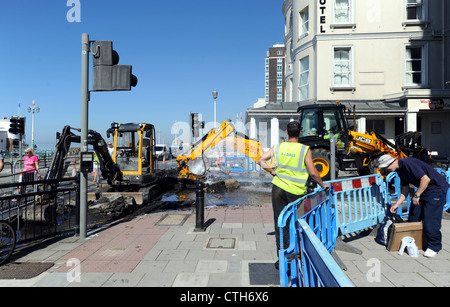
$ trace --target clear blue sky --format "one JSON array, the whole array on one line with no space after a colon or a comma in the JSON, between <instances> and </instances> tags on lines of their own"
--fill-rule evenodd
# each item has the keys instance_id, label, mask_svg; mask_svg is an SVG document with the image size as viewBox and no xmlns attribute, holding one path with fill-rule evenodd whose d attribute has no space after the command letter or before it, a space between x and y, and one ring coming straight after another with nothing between
<instances>
[{"instance_id":1,"label":"clear blue sky","mask_svg":"<svg viewBox=\"0 0 450 307\"><path fill-rule=\"evenodd\" d=\"M68 22L66 14L71 8L67 6L67 0L13 0L0 2L0 36L2 40L0 54L2 61L0 79L0 118L17 115L20 102L20 115L27 116L27 142L31 144L31 115L26 110L34 99L41 110L35 117L35 141L37 145L55 144L55 134L68 124L79 129L81 121L81 33L88 33L91 40L111 40L120 56L120 64L133 65L133 72L138 78L138 85L129 92L92 92L89 107L89 128L98 131L106 138L105 132L111 123L146 122L154 124L163 133L162 137L169 146L172 141L171 128L175 121L188 121L189 112L202 113L204 122L212 122L214 118L212 91L216 90L220 93L217 101L217 121L222 122L228 118L235 119L238 112L243 114L260 97L264 97L264 62L268 48L274 44L283 42L284 18L282 11L283 0L93 0L81 0L81 22ZM90 71L92 74L92 56L90 56Z\"/></svg>"}]
</instances>

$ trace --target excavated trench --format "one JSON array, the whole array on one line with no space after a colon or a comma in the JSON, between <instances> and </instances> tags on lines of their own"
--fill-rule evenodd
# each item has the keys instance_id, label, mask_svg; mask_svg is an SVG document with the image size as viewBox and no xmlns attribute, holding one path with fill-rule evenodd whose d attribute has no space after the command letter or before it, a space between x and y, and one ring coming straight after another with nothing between
<instances>
[{"instance_id":1,"label":"excavated trench","mask_svg":"<svg viewBox=\"0 0 450 307\"><path fill-rule=\"evenodd\" d=\"M108 198L100 198L98 201L89 201L88 222L91 225L106 223L125 218L130 218L152 212L181 211L195 211L196 203L196 191L195 186L175 185L173 188L158 196L154 199L142 205L136 205L131 197L122 197L116 194ZM271 189L270 178L262 176L236 175L227 175L220 173L208 176L204 184L204 200L205 208L210 208L218 206L250 206L271 203Z\"/></svg>"}]
</instances>

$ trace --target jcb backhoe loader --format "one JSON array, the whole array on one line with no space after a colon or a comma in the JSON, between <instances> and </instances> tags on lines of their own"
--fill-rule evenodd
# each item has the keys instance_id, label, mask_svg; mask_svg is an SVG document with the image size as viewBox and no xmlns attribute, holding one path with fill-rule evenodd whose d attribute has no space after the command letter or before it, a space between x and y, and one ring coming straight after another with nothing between
<instances>
[{"instance_id":1,"label":"jcb backhoe loader","mask_svg":"<svg viewBox=\"0 0 450 307\"><path fill-rule=\"evenodd\" d=\"M420 132L409 132L396 136L394 144L376 132L359 133L350 129L345 114L345 106L340 104L318 104L314 105L308 105L299 107L301 132L299 142L311 147L314 164L323 180L329 180L331 176L330 171L330 163L336 163L336 170L349 171L356 171L361 175L373 174L377 172L376 160L383 154L389 154L397 158L414 157L422 160L430 164L434 167L448 167L432 160L428 155L428 151L417 143L420 136ZM330 139L333 137L336 141L336 161L330 161Z\"/></svg>"}]
</instances>

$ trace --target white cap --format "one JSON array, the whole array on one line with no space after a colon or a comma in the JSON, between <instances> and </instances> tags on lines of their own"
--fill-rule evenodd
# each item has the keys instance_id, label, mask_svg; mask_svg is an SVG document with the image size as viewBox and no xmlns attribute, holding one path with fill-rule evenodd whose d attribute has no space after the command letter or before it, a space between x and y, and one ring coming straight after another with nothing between
<instances>
[{"instance_id":1,"label":"white cap","mask_svg":"<svg viewBox=\"0 0 450 307\"><path fill-rule=\"evenodd\" d=\"M387 167L397 159L387 154L382 156L381 156L378 161L378 167L381 168L385 168Z\"/></svg>"}]
</instances>

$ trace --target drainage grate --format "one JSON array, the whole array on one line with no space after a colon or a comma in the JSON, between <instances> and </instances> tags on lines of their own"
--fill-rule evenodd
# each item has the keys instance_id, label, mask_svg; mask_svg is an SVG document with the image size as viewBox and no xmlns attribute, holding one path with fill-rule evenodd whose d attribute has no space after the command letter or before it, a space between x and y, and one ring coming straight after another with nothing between
<instances>
[{"instance_id":1,"label":"drainage grate","mask_svg":"<svg viewBox=\"0 0 450 307\"><path fill-rule=\"evenodd\" d=\"M54 265L54 263L46 262L10 262L0 267L0 279L29 279L37 276L46 271Z\"/></svg>"},{"instance_id":2,"label":"drainage grate","mask_svg":"<svg viewBox=\"0 0 450 307\"><path fill-rule=\"evenodd\" d=\"M279 285L280 281L279 276L279 271L275 267L274 262L270 263L249 263L249 277L251 286L258 286Z\"/></svg>"},{"instance_id":3,"label":"drainage grate","mask_svg":"<svg viewBox=\"0 0 450 307\"><path fill-rule=\"evenodd\" d=\"M236 238L209 238L209 239L206 246L207 249L235 249L236 245Z\"/></svg>"},{"instance_id":4,"label":"drainage grate","mask_svg":"<svg viewBox=\"0 0 450 307\"><path fill-rule=\"evenodd\" d=\"M187 219L190 215L188 214L167 214L163 216L155 225L160 226L182 226Z\"/></svg>"}]
</instances>

